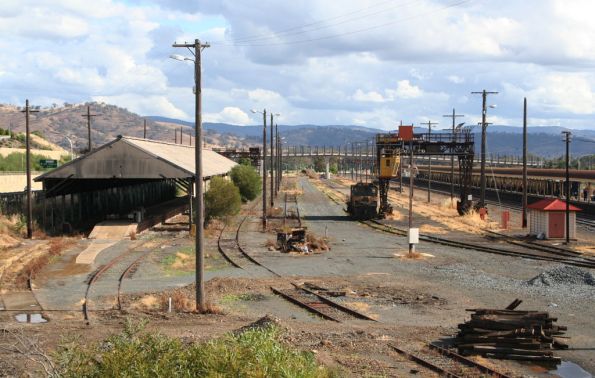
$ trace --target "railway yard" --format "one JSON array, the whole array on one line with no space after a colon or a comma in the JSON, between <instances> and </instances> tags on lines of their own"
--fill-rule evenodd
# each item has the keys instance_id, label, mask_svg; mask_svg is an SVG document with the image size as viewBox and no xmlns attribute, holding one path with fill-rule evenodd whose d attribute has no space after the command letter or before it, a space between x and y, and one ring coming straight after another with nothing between
<instances>
[{"instance_id":1,"label":"railway yard","mask_svg":"<svg viewBox=\"0 0 595 378\"><path fill-rule=\"evenodd\" d=\"M212 223L206 231L206 292L212 314L195 314L189 310L194 301L194 242L184 225L184 216L178 216L159 226L130 237L106 233L95 239L71 238L38 272L24 277L18 273L33 251L53 241L44 240L24 241L0 269L2 344L17 332L35 341L42 350L53 350L66 339L77 339L89 343L103 340L107 334L119 331L127 319L147 319L149 328L187 341L206 340L265 318L283 328L283 340L296 348L314 352L317 360L350 376L547 376L580 377L595 373L595 240L591 224L577 225L577 241L571 249L558 242L524 240L518 211L511 208L511 229L498 229L499 212L504 209L490 203L490 219L482 221L477 214L461 216L451 207L449 195L435 191L429 204L423 189L415 190L414 224L421 230L416 256L407 256L407 192L400 194L391 186L388 198L394 210L385 220L352 220L344 210L352 181L339 177L328 179L296 175L286 176L265 232L261 228L259 198L244 205L240 214L224 223ZM518 310L546 312L567 328L563 341L570 346L553 354L562 361L557 365L460 355L451 347L459 325L470 319L469 309L504 309L517 298L523 301ZM307 227L309 248L301 252L284 253L275 248L276 228ZM40 369L25 353L12 353L0 348L0 371L17 376L27 369ZM104 243L89 265L76 264L77 256Z\"/></svg>"}]
</instances>

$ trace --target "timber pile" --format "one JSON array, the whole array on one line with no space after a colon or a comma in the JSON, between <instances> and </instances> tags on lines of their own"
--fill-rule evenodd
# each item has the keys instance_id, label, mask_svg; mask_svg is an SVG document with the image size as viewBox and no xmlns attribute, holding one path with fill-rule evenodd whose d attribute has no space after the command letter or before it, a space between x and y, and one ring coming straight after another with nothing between
<instances>
[{"instance_id":1,"label":"timber pile","mask_svg":"<svg viewBox=\"0 0 595 378\"><path fill-rule=\"evenodd\" d=\"M514 360L545 361L557 363L561 362L561 358L553 356L553 349L567 349L568 345L556 339L565 333L567 327L554 324L558 318L553 318L546 312L513 310L523 301L517 299L504 310L494 309L472 309L466 310L472 312L470 320L457 326L460 330L455 340L459 353L465 355L480 355L485 357Z\"/></svg>"}]
</instances>

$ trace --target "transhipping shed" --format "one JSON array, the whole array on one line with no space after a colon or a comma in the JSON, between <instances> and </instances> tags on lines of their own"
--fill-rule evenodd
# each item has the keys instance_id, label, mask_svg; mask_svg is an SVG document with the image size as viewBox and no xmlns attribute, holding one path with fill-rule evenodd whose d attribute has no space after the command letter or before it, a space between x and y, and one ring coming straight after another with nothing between
<instances>
[{"instance_id":1,"label":"transhipping shed","mask_svg":"<svg viewBox=\"0 0 595 378\"><path fill-rule=\"evenodd\" d=\"M549 198L540 200L528 206L529 214L530 234L536 236L543 234L546 239L562 239L566 238L566 202L556 198ZM569 236L572 240L576 238L576 212L582 210L574 205L569 205L570 212L569 217Z\"/></svg>"},{"instance_id":2,"label":"transhipping shed","mask_svg":"<svg viewBox=\"0 0 595 378\"><path fill-rule=\"evenodd\" d=\"M195 159L195 147L190 146L131 137L118 136L116 139L96 149L91 152L34 179L43 183L44 197L36 212L38 221L47 230L59 230L64 223L86 227L104 219L109 215L116 214L123 216L135 209L148 207L175 198L177 193L195 191L191 185L194 181ZM211 150L203 149L203 174L204 186L213 176L226 176L237 163Z\"/></svg>"}]
</instances>

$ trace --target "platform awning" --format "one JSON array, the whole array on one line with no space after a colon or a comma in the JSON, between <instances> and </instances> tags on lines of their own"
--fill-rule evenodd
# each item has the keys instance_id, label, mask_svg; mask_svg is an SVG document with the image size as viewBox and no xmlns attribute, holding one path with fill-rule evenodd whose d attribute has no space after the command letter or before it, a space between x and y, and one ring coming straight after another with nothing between
<instances>
[{"instance_id":1,"label":"platform awning","mask_svg":"<svg viewBox=\"0 0 595 378\"><path fill-rule=\"evenodd\" d=\"M58 179L111 179L134 180L169 179L184 179L193 177L195 169L195 147L158 141L129 137L118 137L118 138L96 149L91 152L53 170L38 176L34 181L42 181ZM207 179L214 176L226 175L237 163L211 150L203 150L203 177Z\"/></svg>"}]
</instances>

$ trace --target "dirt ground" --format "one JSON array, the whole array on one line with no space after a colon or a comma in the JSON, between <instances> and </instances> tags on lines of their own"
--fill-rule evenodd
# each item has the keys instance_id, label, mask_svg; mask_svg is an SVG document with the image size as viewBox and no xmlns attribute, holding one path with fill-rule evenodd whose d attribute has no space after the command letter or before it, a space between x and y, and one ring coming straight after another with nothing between
<instances>
[{"instance_id":1,"label":"dirt ground","mask_svg":"<svg viewBox=\"0 0 595 378\"><path fill-rule=\"evenodd\" d=\"M77 269L73 261L89 242L81 240L62 251L41 270L33 281L33 293L47 322L39 324L18 323L14 315L26 312L26 308L0 312L1 327L7 331L0 333L0 346L12 345L23 335L50 355L64 340L76 340L86 343L99 342L109 334L121 331L127 318L147 319L149 329L189 341L206 340L240 328L268 314L276 319L284 329L284 341L300 349L313 351L320 362L343 369L346 376L431 377L437 375L407 359L390 348L391 344L431 359L436 358L426 347L431 342L449 343L459 324L468 319L467 308L502 308L517 297L524 301L519 309L549 311L569 328L571 349L558 354L565 360L575 362L588 372L595 373L595 289L591 287L530 287L525 282L556 264L490 255L431 244L418 246L427 257L417 260L399 258L407 246L403 237L376 231L348 219L341 205L331 201L322 182L301 177L296 184L300 214L306 227L315 234L328 236L330 251L310 255L284 254L266 247L267 240L274 238L274 233L260 231L259 213L246 204L240 216L249 215L240 235L240 243L254 258L281 277L247 261L241 270L226 263L217 250L218 225L206 233L206 293L214 314L200 315L189 312L194 302L193 241L186 232L146 232L138 235L138 240L123 240L101 252L94 263L86 269ZM323 290L339 302L374 318L378 322L350 319L337 323L323 320L271 293L271 287L290 288L292 283ZM444 235L454 232L466 232L477 238L478 220L462 220L436 195L434 205L422 204L423 195L418 194L416 216L422 232ZM24 355L0 349L0 376L43 375L43 370ZM121 254L125 256L93 289L90 326L84 321L81 308L86 283L95 270ZM512 376L552 376L547 367L521 364L510 361L483 360L486 364ZM117 279L124 267L143 253L148 255L122 283L122 310L116 310L114 302ZM405 222L403 199L391 194L396 211L393 222ZM22 257L27 245L10 252L2 251L7 269L16 269L8 261ZM0 279L5 294L14 288ZM167 311L170 297L172 301L172 312ZM334 195L341 199L341 192L335 190ZM589 247L589 238L582 242Z\"/></svg>"}]
</instances>

